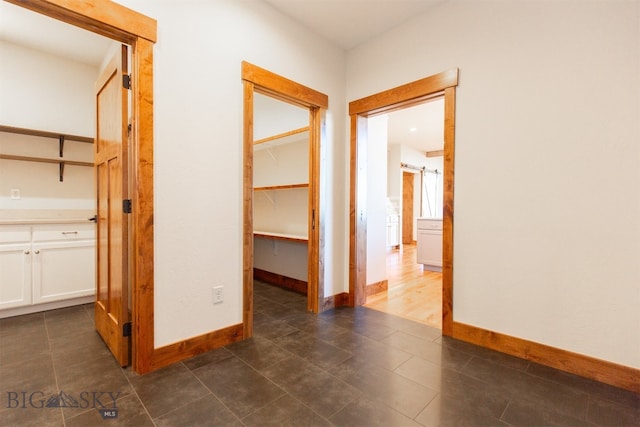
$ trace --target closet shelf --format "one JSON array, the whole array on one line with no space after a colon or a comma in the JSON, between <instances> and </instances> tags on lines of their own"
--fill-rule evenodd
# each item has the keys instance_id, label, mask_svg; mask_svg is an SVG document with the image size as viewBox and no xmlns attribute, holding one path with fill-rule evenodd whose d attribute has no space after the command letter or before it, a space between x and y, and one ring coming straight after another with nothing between
<instances>
[{"instance_id":1,"label":"closet shelf","mask_svg":"<svg viewBox=\"0 0 640 427\"><path fill-rule=\"evenodd\" d=\"M272 186L254 187L254 191L263 191L280 190L295 189L304 188L308 188L310 184L306 183L301 183L303 184L294 184L280 185Z\"/></svg>"},{"instance_id":2,"label":"closet shelf","mask_svg":"<svg viewBox=\"0 0 640 427\"><path fill-rule=\"evenodd\" d=\"M60 159L42 158L26 156L18 156L14 155L0 154L0 159L37 162L46 163L63 164L67 165L92 167L95 165L90 162L85 162L75 161Z\"/></svg>"},{"instance_id":3,"label":"closet shelf","mask_svg":"<svg viewBox=\"0 0 640 427\"><path fill-rule=\"evenodd\" d=\"M277 140L296 135L309 131L309 126L297 129L286 132L257 140L254 141L254 145L262 144L265 143Z\"/></svg>"},{"instance_id":4,"label":"closet shelf","mask_svg":"<svg viewBox=\"0 0 640 427\"><path fill-rule=\"evenodd\" d=\"M94 138L68 134L52 132L38 130L0 125L0 132L4 132L36 136L52 138L60 140L61 138L64 140L69 140L86 143L94 143Z\"/></svg>"},{"instance_id":5,"label":"closet shelf","mask_svg":"<svg viewBox=\"0 0 640 427\"><path fill-rule=\"evenodd\" d=\"M290 241L297 242L302 242L304 243L308 242L308 237L300 235L295 235L291 234L281 233L262 231L254 231L253 233L255 237L260 237L269 239Z\"/></svg>"},{"instance_id":6,"label":"closet shelf","mask_svg":"<svg viewBox=\"0 0 640 427\"><path fill-rule=\"evenodd\" d=\"M65 140L86 143L94 143L93 138L74 135L22 128L0 125L0 132L12 133L19 134L57 139L59 146L59 159L44 158L29 156L23 156L4 154L0 154L0 159L47 163L59 164L59 181L63 182L65 164L67 165L93 167L95 165L91 162L86 162L66 160L63 159L64 144Z\"/></svg>"}]
</instances>

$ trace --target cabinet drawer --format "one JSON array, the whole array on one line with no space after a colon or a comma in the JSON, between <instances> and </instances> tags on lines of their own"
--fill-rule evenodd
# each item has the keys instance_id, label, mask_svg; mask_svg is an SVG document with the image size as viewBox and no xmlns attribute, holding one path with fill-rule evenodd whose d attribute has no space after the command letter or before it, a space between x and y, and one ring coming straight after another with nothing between
<instances>
[{"instance_id":1,"label":"cabinet drawer","mask_svg":"<svg viewBox=\"0 0 640 427\"><path fill-rule=\"evenodd\" d=\"M34 227L33 234L33 238L34 242L43 241L57 241L80 240L91 240L95 239L95 224L76 224L58 225Z\"/></svg>"},{"instance_id":2,"label":"cabinet drawer","mask_svg":"<svg viewBox=\"0 0 640 427\"><path fill-rule=\"evenodd\" d=\"M30 242L31 238L31 231L29 227L23 227L9 226L7 227L0 227L0 243L19 243Z\"/></svg>"}]
</instances>

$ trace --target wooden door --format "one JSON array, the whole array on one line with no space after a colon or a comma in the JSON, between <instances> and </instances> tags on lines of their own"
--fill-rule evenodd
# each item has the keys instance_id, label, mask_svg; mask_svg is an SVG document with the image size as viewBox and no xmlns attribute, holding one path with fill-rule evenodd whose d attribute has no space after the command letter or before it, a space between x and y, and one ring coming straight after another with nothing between
<instances>
[{"instance_id":1,"label":"wooden door","mask_svg":"<svg viewBox=\"0 0 640 427\"><path fill-rule=\"evenodd\" d=\"M102 72L96 84L96 118L95 163L97 207L97 232L96 237L97 267L95 314L95 327L122 367L130 364L129 346L129 332L125 333L125 325L129 322L128 303L127 220L125 210L127 190L128 140L127 134L128 112L128 94L123 80L127 72L127 48L123 45Z\"/></svg>"},{"instance_id":2,"label":"wooden door","mask_svg":"<svg viewBox=\"0 0 640 427\"><path fill-rule=\"evenodd\" d=\"M402 195L402 244L412 244L414 241L413 236L414 190L414 173L403 172Z\"/></svg>"}]
</instances>

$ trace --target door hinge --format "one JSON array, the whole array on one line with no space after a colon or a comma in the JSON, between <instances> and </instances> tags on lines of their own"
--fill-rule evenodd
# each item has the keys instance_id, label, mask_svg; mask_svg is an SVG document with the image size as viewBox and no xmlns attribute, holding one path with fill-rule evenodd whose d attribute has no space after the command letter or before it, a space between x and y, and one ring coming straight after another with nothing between
<instances>
[{"instance_id":1,"label":"door hinge","mask_svg":"<svg viewBox=\"0 0 640 427\"><path fill-rule=\"evenodd\" d=\"M131 75L127 74L123 74L123 87L126 89L130 90L131 88Z\"/></svg>"},{"instance_id":2,"label":"door hinge","mask_svg":"<svg viewBox=\"0 0 640 427\"><path fill-rule=\"evenodd\" d=\"M123 212L128 214L132 213L132 200L130 199L124 199L123 202Z\"/></svg>"},{"instance_id":3,"label":"door hinge","mask_svg":"<svg viewBox=\"0 0 640 427\"><path fill-rule=\"evenodd\" d=\"M132 333L132 323L130 322L128 322L123 324L123 337L130 337Z\"/></svg>"},{"instance_id":4,"label":"door hinge","mask_svg":"<svg viewBox=\"0 0 640 427\"><path fill-rule=\"evenodd\" d=\"M313 209L312 212L312 230L315 230L315 209Z\"/></svg>"}]
</instances>

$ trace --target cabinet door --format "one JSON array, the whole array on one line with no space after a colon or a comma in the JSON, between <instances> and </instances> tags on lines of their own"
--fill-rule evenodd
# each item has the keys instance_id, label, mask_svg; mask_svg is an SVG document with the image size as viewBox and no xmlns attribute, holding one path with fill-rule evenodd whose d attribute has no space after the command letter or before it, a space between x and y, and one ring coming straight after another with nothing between
<instances>
[{"instance_id":1,"label":"cabinet door","mask_svg":"<svg viewBox=\"0 0 640 427\"><path fill-rule=\"evenodd\" d=\"M7 245L0 245L0 309L17 307L31 304L32 300L31 284L32 266L32 258L30 244L11 244Z\"/></svg>"},{"instance_id":2,"label":"cabinet door","mask_svg":"<svg viewBox=\"0 0 640 427\"><path fill-rule=\"evenodd\" d=\"M33 303L41 303L85 296L93 295L95 291L95 241L79 241L75 242L58 242L33 244L34 263L33 272Z\"/></svg>"},{"instance_id":3,"label":"cabinet door","mask_svg":"<svg viewBox=\"0 0 640 427\"><path fill-rule=\"evenodd\" d=\"M398 223L396 222L391 222L387 223L387 246L398 246L399 244L398 229Z\"/></svg>"},{"instance_id":4,"label":"cabinet door","mask_svg":"<svg viewBox=\"0 0 640 427\"><path fill-rule=\"evenodd\" d=\"M442 231L438 230L430 230L418 229L417 262L422 264L441 267L442 265Z\"/></svg>"}]
</instances>

